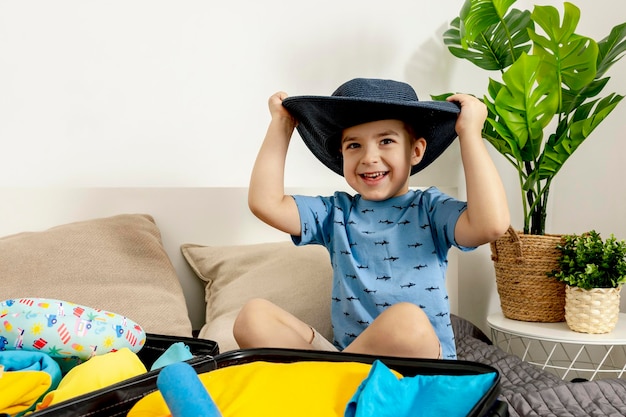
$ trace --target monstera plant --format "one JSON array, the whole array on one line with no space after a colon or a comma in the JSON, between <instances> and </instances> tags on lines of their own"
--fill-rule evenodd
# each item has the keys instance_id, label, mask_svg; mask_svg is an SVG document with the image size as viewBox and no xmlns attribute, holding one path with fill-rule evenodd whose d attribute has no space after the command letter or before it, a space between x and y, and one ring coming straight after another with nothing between
<instances>
[{"instance_id":1,"label":"monstera plant","mask_svg":"<svg viewBox=\"0 0 626 417\"><path fill-rule=\"evenodd\" d=\"M494 72L495 76L488 81L487 94L482 98L488 109L488 118L483 131L484 137L518 170L524 217L524 234L545 235L546 208L552 181L568 159L622 100L624 96L614 93L602 93L610 79L606 75L610 67L623 57L626 46L626 23L619 24L611 29L606 37L598 41L576 32L580 17L580 9L568 2L563 4L563 15L553 6L534 6L533 11L511 8L517 0L466 0L458 17L454 19L444 35L444 43L455 57L466 59L486 71ZM445 94L434 98L445 98Z\"/></svg>"}]
</instances>

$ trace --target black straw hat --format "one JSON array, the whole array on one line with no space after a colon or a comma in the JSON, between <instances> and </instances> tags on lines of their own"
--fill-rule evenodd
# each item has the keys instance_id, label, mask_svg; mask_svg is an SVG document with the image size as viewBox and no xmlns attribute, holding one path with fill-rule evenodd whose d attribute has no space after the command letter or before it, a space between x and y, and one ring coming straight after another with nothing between
<instances>
[{"instance_id":1,"label":"black straw hat","mask_svg":"<svg viewBox=\"0 0 626 417\"><path fill-rule=\"evenodd\" d=\"M298 132L307 146L320 161L339 175L343 175L343 167L340 149L340 139L343 129L376 120L394 119L401 120L409 124L419 136L423 136L428 143L422 161L411 169L411 175L423 169L436 159L456 138L455 123L460 109L457 104L444 101L419 101L414 89L406 83L390 80L357 78L344 83L330 96L300 96L288 97L283 100L283 105L298 122Z\"/></svg>"}]
</instances>

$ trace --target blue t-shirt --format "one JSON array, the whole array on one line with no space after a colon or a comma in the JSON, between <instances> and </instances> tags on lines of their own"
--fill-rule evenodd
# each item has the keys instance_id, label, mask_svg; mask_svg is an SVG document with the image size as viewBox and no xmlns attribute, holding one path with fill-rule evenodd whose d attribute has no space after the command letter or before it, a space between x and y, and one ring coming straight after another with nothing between
<instances>
[{"instance_id":1,"label":"blue t-shirt","mask_svg":"<svg viewBox=\"0 0 626 417\"><path fill-rule=\"evenodd\" d=\"M441 342L443 359L456 359L456 353L445 280L448 250L453 245L462 250L472 249L457 246L454 237L455 225L460 215L466 208L466 203L456 200L433 187L426 190L411 190L406 194L383 201L371 201L339 191L330 197L293 196L299 211L302 230L301 236L291 237L296 245L322 244L329 250L334 273L331 312L334 334L334 345L343 350L386 308L399 302L410 302L422 308L429 318Z\"/></svg>"}]
</instances>

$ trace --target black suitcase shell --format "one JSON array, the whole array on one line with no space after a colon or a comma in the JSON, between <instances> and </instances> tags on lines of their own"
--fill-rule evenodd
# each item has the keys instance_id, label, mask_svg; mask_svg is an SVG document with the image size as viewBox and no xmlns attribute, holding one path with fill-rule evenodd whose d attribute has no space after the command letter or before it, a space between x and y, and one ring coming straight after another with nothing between
<instances>
[{"instance_id":1,"label":"black suitcase shell","mask_svg":"<svg viewBox=\"0 0 626 417\"><path fill-rule=\"evenodd\" d=\"M381 360L386 366L399 372L404 376L427 375L472 375L495 372L497 376L491 388L473 408L468 417L508 417L508 407L505 402L498 400L500 377L499 371L491 366L469 361L416 359L392 357L383 357L360 354L272 348L235 350L219 354L217 343L211 341L198 339L174 338L166 336L149 335L146 345L139 354L148 368L171 343L181 341L187 343L196 357L187 362L199 373L209 372L216 369L258 361L281 363L288 363L300 361L315 361L338 362L352 361L371 364L377 359ZM156 379L160 371L156 370L91 393L55 405L30 415L37 417L71 417L84 417L125 416L139 399L157 390Z\"/></svg>"},{"instance_id":2,"label":"black suitcase shell","mask_svg":"<svg viewBox=\"0 0 626 417\"><path fill-rule=\"evenodd\" d=\"M43 410L29 414L29 416L40 417L100 417L125 416L135 403L148 394L157 390L156 382L160 370L155 370L126 380L102 389L51 406ZM194 357L187 361L198 373L204 373L216 368L214 357L219 353L219 346L215 341L201 339L151 334L146 334L146 342L137 355L148 369L173 343L182 342L186 344Z\"/></svg>"}]
</instances>

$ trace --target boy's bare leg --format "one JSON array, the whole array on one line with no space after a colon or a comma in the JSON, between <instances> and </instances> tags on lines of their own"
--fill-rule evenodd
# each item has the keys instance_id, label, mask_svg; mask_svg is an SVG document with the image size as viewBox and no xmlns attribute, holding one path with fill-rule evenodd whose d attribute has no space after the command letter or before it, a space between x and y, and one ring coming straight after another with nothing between
<instances>
[{"instance_id":1,"label":"boy's bare leg","mask_svg":"<svg viewBox=\"0 0 626 417\"><path fill-rule=\"evenodd\" d=\"M252 299L245 304L235 321L233 332L235 338L240 348L249 348L268 347L302 349L311 349L311 342L313 338L313 331L311 327L283 309L264 299Z\"/></svg>"},{"instance_id":2,"label":"boy's bare leg","mask_svg":"<svg viewBox=\"0 0 626 417\"><path fill-rule=\"evenodd\" d=\"M349 352L389 356L397 356L435 359L440 358L441 352L440 342L426 314L418 306L404 302L391 306L377 317L344 351Z\"/></svg>"},{"instance_id":3,"label":"boy's bare leg","mask_svg":"<svg viewBox=\"0 0 626 417\"><path fill-rule=\"evenodd\" d=\"M441 357L441 349L439 341L426 315L419 307L409 303L399 303L386 310L343 351L378 355L426 358L436 359ZM233 331L240 348L273 347L304 349L311 349L312 328L283 309L264 299L252 299L244 306L236 319Z\"/></svg>"}]
</instances>

